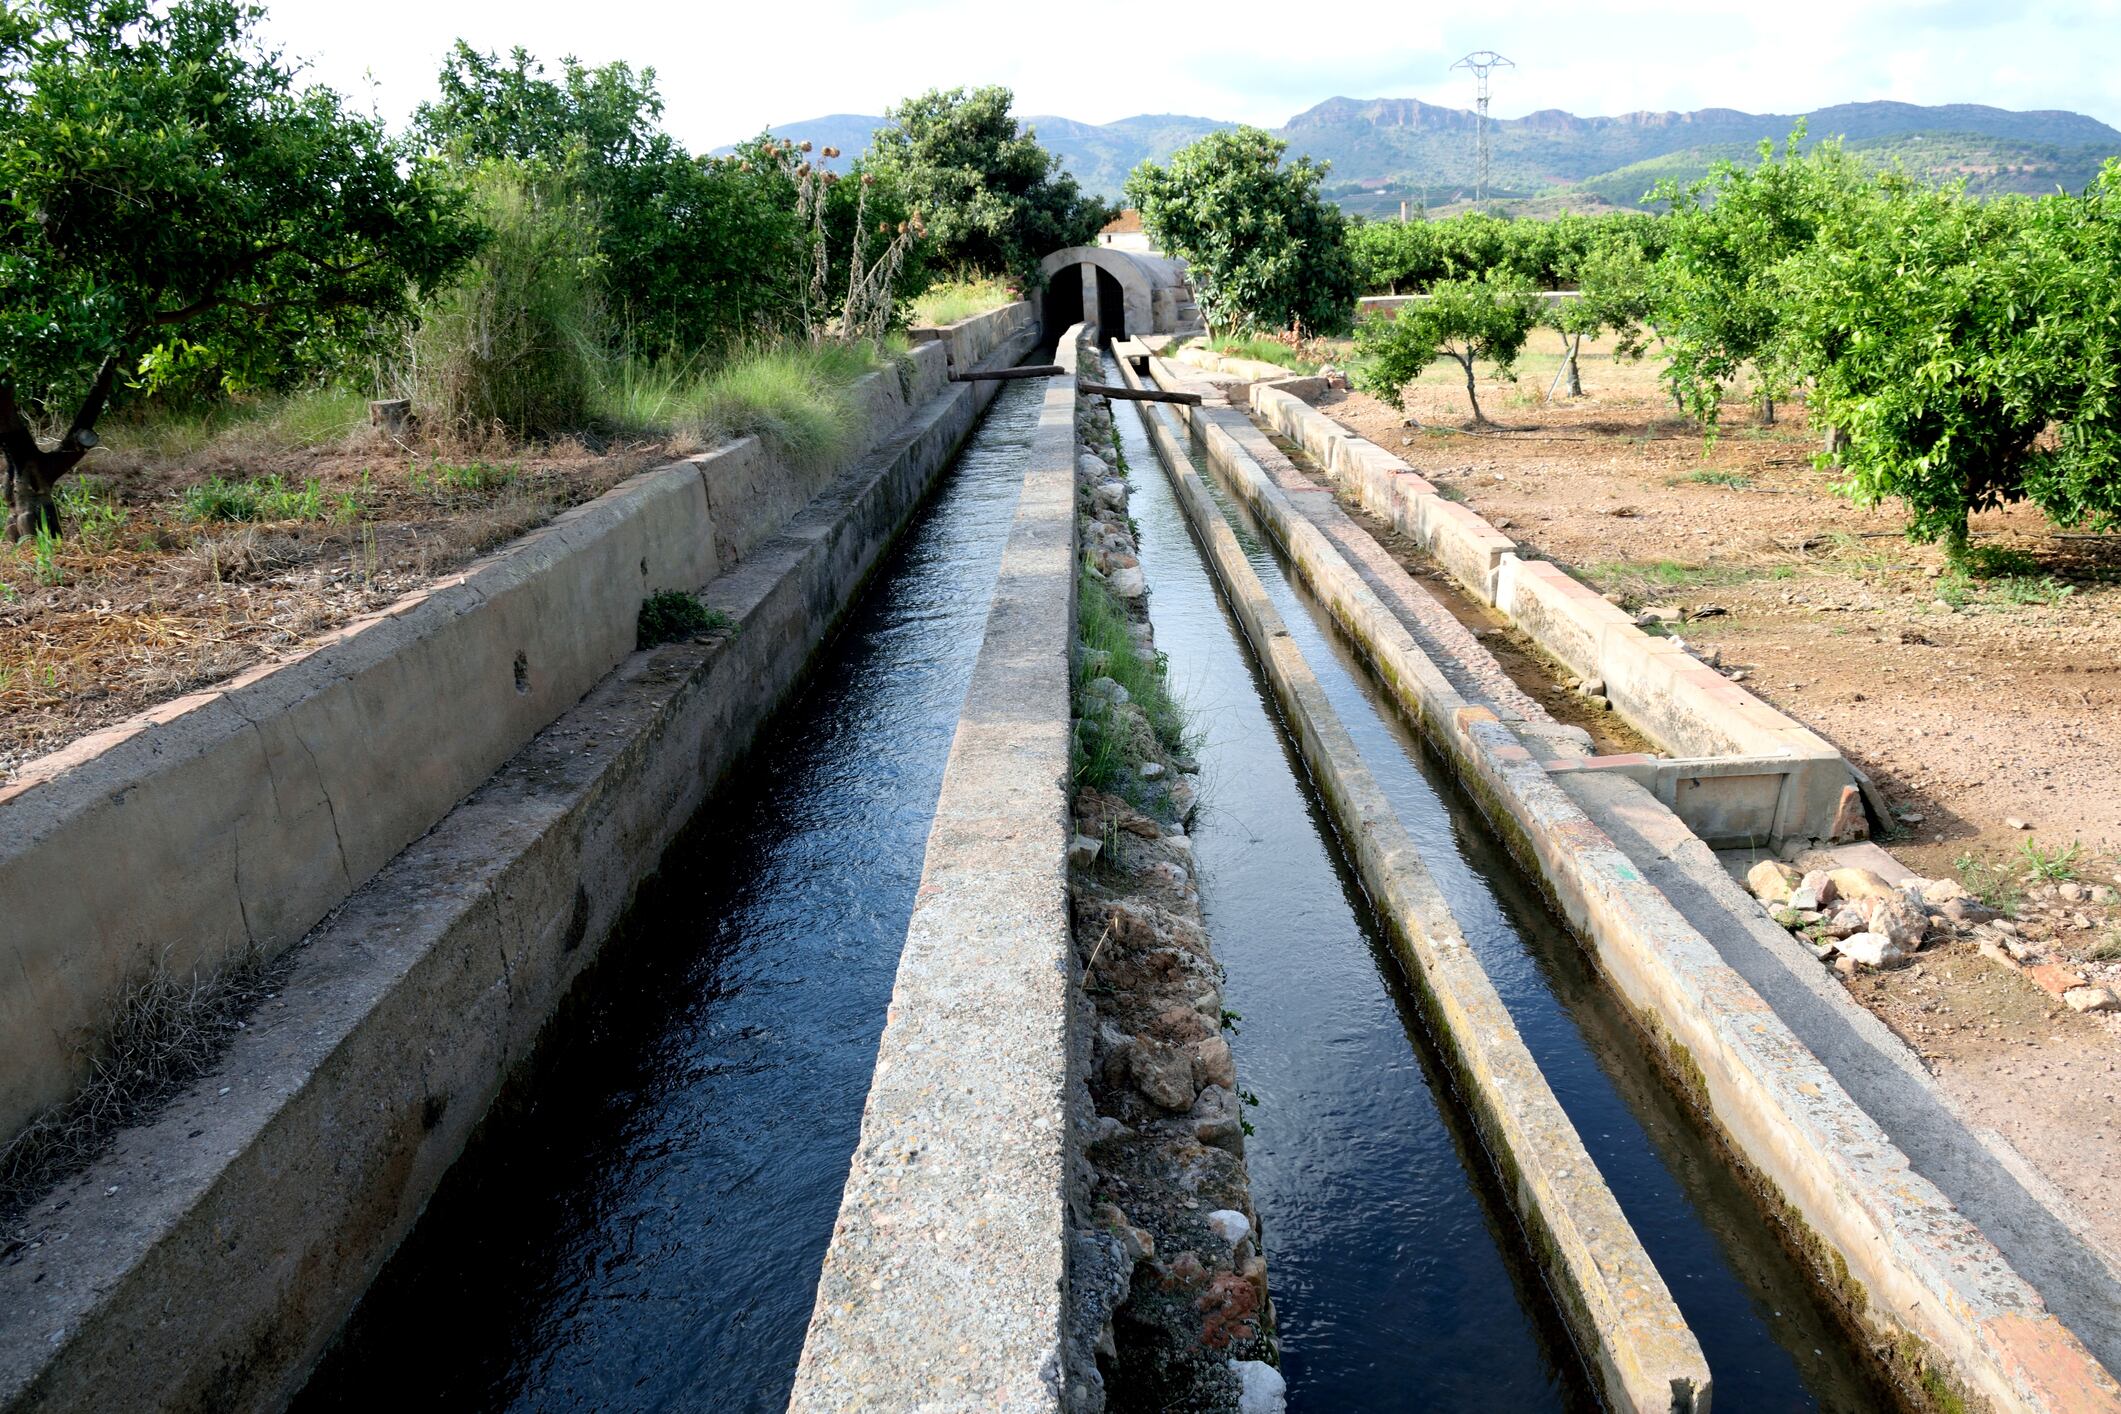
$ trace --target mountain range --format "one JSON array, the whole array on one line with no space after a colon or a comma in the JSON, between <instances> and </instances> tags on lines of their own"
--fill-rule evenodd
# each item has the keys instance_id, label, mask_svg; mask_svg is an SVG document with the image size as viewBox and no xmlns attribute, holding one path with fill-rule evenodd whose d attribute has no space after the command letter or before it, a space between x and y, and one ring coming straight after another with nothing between
<instances>
[{"instance_id":1,"label":"mountain range","mask_svg":"<svg viewBox=\"0 0 2121 1414\"><path fill-rule=\"evenodd\" d=\"M1490 197L1526 209L1634 207L1656 180L1702 176L1717 159L1748 159L1762 139L1781 141L1801 118L1811 141L1840 135L1856 153L1934 180L1963 179L1978 194L2082 188L2108 157L2121 156L2121 131L2082 114L2057 110L2015 111L1970 104L1927 106L1881 101L1835 105L1804 114L1756 114L1721 108L1584 117L1553 109L1492 122ZM1411 99L1335 97L1298 114L1275 131L1298 154L1332 162L1325 193L1354 214L1397 214L1402 202L1434 210L1454 210L1472 196L1476 173L1474 113ZM1095 125L1048 114L1023 120L1089 191L1117 200L1127 173L1142 160L1160 161L1197 138L1235 123L1166 113ZM775 134L840 148L845 161L865 149L881 117L838 114L777 126Z\"/></svg>"}]
</instances>

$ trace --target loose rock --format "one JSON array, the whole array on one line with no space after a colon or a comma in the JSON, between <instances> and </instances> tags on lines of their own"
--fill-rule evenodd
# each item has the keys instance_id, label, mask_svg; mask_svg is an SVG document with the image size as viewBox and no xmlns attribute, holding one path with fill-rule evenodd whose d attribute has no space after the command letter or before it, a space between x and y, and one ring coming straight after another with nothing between
<instances>
[{"instance_id":1,"label":"loose rock","mask_svg":"<svg viewBox=\"0 0 2121 1414\"><path fill-rule=\"evenodd\" d=\"M2063 994L2063 1000L2069 1007L2078 1012L2111 1011L2121 1005L2114 992L2103 986L2085 986L2070 989Z\"/></svg>"},{"instance_id":2,"label":"loose rock","mask_svg":"<svg viewBox=\"0 0 2121 1414\"><path fill-rule=\"evenodd\" d=\"M1215 1234L1233 1248L1243 1242L1251 1233L1250 1220L1242 1213L1232 1209L1220 1209L1208 1213L1204 1220Z\"/></svg>"},{"instance_id":3,"label":"loose rock","mask_svg":"<svg viewBox=\"0 0 2121 1414\"><path fill-rule=\"evenodd\" d=\"M1900 945L1889 938L1875 933L1863 932L1838 941L1837 949L1844 958L1859 964L1876 968L1897 967L1906 961L1906 952Z\"/></svg>"},{"instance_id":4,"label":"loose rock","mask_svg":"<svg viewBox=\"0 0 2121 1414\"><path fill-rule=\"evenodd\" d=\"M1768 904L1785 904L1803 877L1798 870L1780 861L1766 860L1756 864L1747 873L1747 884L1755 897Z\"/></svg>"}]
</instances>

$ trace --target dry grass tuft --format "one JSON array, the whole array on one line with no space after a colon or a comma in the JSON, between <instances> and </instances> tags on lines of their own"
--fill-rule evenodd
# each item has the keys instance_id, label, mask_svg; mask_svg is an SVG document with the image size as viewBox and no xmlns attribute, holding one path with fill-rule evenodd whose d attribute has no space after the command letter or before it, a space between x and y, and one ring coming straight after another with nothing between
<instances>
[{"instance_id":1,"label":"dry grass tuft","mask_svg":"<svg viewBox=\"0 0 2121 1414\"><path fill-rule=\"evenodd\" d=\"M254 949L231 959L213 974L177 975L158 957L146 976L123 995L113 1012L86 1086L70 1101L45 1112L0 1149L0 1222L16 1217L59 1182L96 1159L119 1130L146 1121L182 1086L218 1062L256 1004L272 996L292 962L292 952L272 961Z\"/></svg>"}]
</instances>

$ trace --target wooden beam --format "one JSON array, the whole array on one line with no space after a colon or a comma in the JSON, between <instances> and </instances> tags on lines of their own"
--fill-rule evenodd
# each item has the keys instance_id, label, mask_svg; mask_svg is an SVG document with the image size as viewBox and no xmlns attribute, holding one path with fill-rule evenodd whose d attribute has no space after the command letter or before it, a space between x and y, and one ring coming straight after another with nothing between
<instances>
[{"instance_id":1,"label":"wooden beam","mask_svg":"<svg viewBox=\"0 0 2121 1414\"><path fill-rule=\"evenodd\" d=\"M1033 365L994 370L950 371L949 381L960 382L1009 380L1063 375L1066 371L1061 365Z\"/></svg>"},{"instance_id":2,"label":"wooden beam","mask_svg":"<svg viewBox=\"0 0 2121 1414\"><path fill-rule=\"evenodd\" d=\"M1119 400L1160 402L1198 406L1202 401L1201 394L1188 392L1173 392L1150 389L1137 390L1132 388L1079 381L1076 388L1080 394L1097 395Z\"/></svg>"}]
</instances>

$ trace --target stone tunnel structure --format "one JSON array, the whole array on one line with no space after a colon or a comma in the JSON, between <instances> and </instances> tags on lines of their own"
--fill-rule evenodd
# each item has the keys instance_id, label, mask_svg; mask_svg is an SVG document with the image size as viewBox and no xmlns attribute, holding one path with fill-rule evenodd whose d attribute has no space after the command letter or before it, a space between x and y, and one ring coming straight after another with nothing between
<instances>
[{"instance_id":1,"label":"stone tunnel structure","mask_svg":"<svg viewBox=\"0 0 2121 1414\"><path fill-rule=\"evenodd\" d=\"M1042 299L1044 326L1048 331L1064 329L1077 322L1095 323L1106 340L1148 335L1199 332L1201 324L1182 261L1156 254L1098 246L1074 246L1055 251L1040 261L1045 284Z\"/></svg>"}]
</instances>

